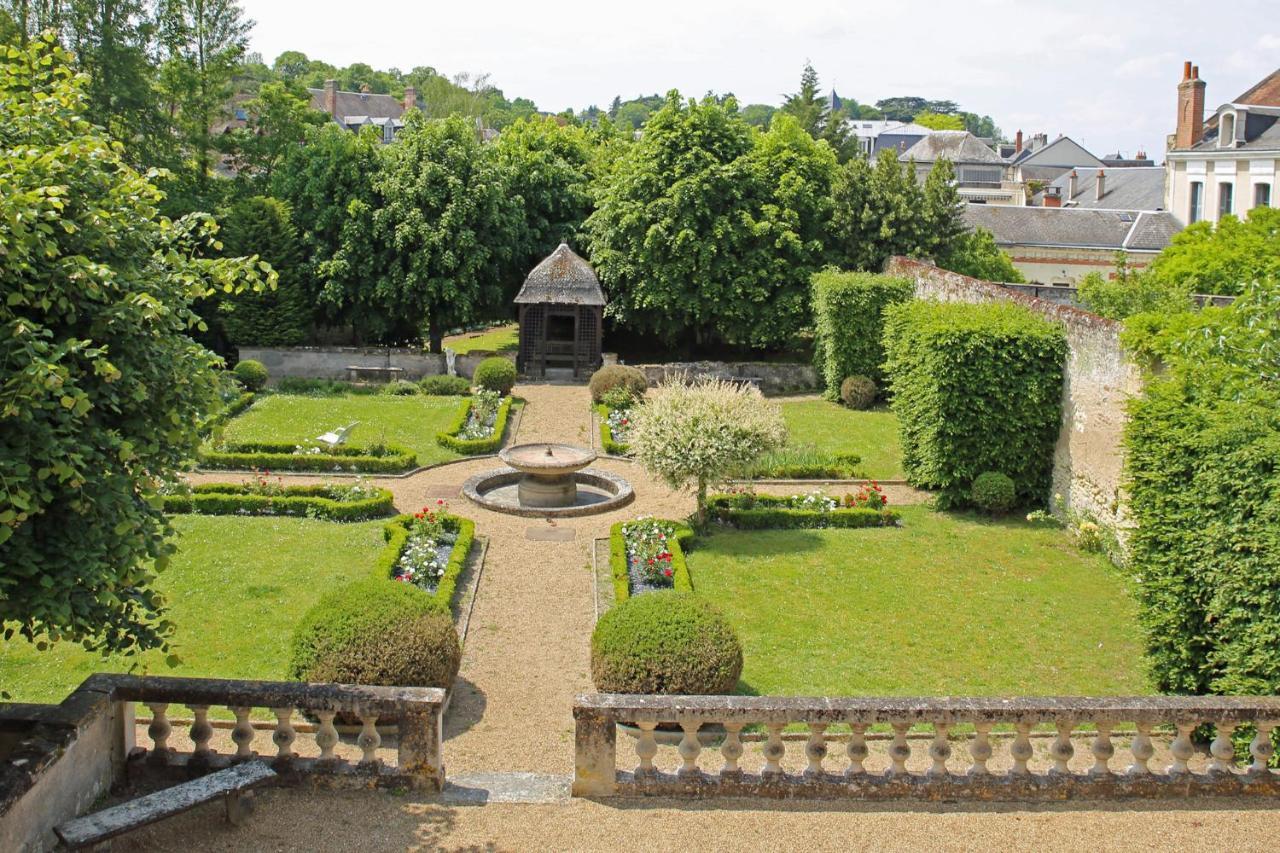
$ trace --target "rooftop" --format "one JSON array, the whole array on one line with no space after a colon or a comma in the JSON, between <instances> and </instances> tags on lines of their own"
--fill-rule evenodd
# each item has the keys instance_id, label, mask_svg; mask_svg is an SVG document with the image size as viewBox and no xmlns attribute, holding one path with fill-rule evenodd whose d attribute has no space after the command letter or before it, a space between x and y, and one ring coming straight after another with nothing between
<instances>
[{"instance_id":1,"label":"rooftop","mask_svg":"<svg viewBox=\"0 0 1280 853\"><path fill-rule=\"evenodd\" d=\"M1075 196L1067 197L1071 181L1069 172L1053 180L1048 186L1058 188L1064 207L1121 210L1156 211L1164 208L1164 168L1155 166L1138 167L1097 169L1082 167L1073 169L1077 176ZM1104 174L1103 194L1100 199L1096 195L1097 176L1101 170Z\"/></svg>"},{"instance_id":2,"label":"rooftop","mask_svg":"<svg viewBox=\"0 0 1280 853\"><path fill-rule=\"evenodd\" d=\"M604 306L606 302L597 277L590 265L562 242L552 253L531 271L514 301L518 304L560 304Z\"/></svg>"},{"instance_id":3,"label":"rooftop","mask_svg":"<svg viewBox=\"0 0 1280 853\"><path fill-rule=\"evenodd\" d=\"M980 163L1004 166L1004 162L996 153L968 131L932 131L900 156L901 160L914 160L921 163L933 162L945 158L955 163Z\"/></svg>"},{"instance_id":4,"label":"rooftop","mask_svg":"<svg viewBox=\"0 0 1280 853\"><path fill-rule=\"evenodd\" d=\"M1134 251L1158 251L1166 247L1172 238L1183 226L1170 212L1158 211L1070 208L1022 207L969 204L964 212L965 223L971 228L984 228L992 233L997 244L1070 248L1089 248Z\"/></svg>"}]
</instances>

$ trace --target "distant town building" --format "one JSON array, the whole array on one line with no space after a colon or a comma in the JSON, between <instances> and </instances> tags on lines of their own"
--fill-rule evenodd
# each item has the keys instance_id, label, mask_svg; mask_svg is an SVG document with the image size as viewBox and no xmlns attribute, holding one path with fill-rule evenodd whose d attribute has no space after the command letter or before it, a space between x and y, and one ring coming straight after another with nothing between
<instances>
[{"instance_id":1,"label":"distant town building","mask_svg":"<svg viewBox=\"0 0 1280 853\"><path fill-rule=\"evenodd\" d=\"M1022 136L1020 130L1015 139L1015 153L1009 161L1012 168L1012 178L1024 183L1033 181L1046 182L1053 181L1075 168L1098 168L1106 166L1104 162L1069 137L1061 135L1049 143L1046 133L1032 136L1027 146L1021 146Z\"/></svg>"},{"instance_id":2,"label":"distant town building","mask_svg":"<svg viewBox=\"0 0 1280 853\"><path fill-rule=\"evenodd\" d=\"M403 99L384 94L340 91L335 80L327 80L322 88L309 88L312 108L328 114L339 125L356 133L366 125L378 126L383 143L390 142L404 125L402 117L407 110L417 106L417 93L413 86L406 87Z\"/></svg>"},{"instance_id":3,"label":"distant town building","mask_svg":"<svg viewBox=\"0 0 1280 853\"><path fill-rule=\"evenodd\" d=\"M999 205L1022 206L1027 203L1025 184L1011 177L1008 164L990 147L968 131L933 131L899 155L902 161L914 161L918 179L923 181L936 162L945 158L955 166L957 178L957 190L963 200L980 205Z\"/></svg>"},{"instance_id":4,"label":"distant town building","mask_svg":"<svg viewBox=\"0 0 1280 853\"><path fill-rule=\"evenodd\" d=\"M906 151L934 131L926 127L910 122L885 120L849 119L846 126L857 139L862 153L872 159L882 150L891 150L900 154Z\"/></svg>"},{"instance_id":5,"label":"distant town building","mask_svg":"<svg viewBox=\"0 0 1280 853\"><path fill-rule=\"evenodd\" d=\"M1076 168L1058 177L1033 196L1032 204L1045 207L1152 211L1164 210L1164 183L1165 173L1163 167L1149 165L1145 167Z\"/></svg>"}]
</instances>

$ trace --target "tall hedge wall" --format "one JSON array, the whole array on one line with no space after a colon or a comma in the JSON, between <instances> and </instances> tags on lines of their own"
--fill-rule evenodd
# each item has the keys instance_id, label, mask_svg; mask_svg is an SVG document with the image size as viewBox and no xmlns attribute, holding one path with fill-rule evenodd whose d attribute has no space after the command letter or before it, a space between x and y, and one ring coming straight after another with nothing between
<instances>
[{"instance_id":1,"label":"tall hedge wall","mask_svg":"<svg viewBox=\"0 0 1280 853\"><path fill-rule=\"evenodd\" d=\"M1064 330L1021 306L1006 303L974 304L914 301L890 307L886 312L884 343L893 410L899 419L905 469L912 484L938 490L942 508L968 505L972 481L986 470L1000 471L1013 479L1021 504L1045 504L1051 487L1052 454L1060 426L1063 372L1067 348Z\"/></svg>"},{"instance_id":2,"label":"tall hedge wall","mask_svg":"<svg viewBox=\"0 0 1280 853\"><path fill-rule=\"evenodd\" d=\"M882 386L884 353L882 347L883 313L888 306L911 299L915 288L910 279L860 272L850 272L828 269L814 275L811 280L815 333L816 367L829 399L838 399L841 383L848 375L866 375Z\"/></svg>"}]
</instances>

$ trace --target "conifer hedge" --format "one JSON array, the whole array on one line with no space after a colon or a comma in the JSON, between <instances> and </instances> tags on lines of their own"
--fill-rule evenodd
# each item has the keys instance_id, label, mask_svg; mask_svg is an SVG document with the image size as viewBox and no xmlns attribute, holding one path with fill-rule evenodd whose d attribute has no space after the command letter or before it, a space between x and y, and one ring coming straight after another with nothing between
<instances>
[{"instance_id":1,"label":"conifer hedge","mask_svg":"<svg viewBox=\"0 0 1280 853\"><path fill-rule=\"evenodd\" d=\"M827 269L814 275L811 280L815 333L816 367L828 398L838 401L842 382L848 377L856 375L867 376L882 387L884 354L882 346L883 314L888 306L910 300L915 289L907 278Z\"/></svg>"},{"instance_id":2,"label":"conifer hedge","mask_svg":"<svg viewBox=\"0 0 1280 853\"><path fill-rule=\"evenodd\" d=\"M1067 348L1064 330L1023 307L1007 303L972 304L914 301L890 307L886 312L884 343L893 410L900 422L904 466L912 485L938 490L940 508L969 505L973 481L985 471L998 471L1013 479L1019 504L1045 504L1051 490L1052 454L1060 426L1063 372Z\"/></svg>"}]
</instances>

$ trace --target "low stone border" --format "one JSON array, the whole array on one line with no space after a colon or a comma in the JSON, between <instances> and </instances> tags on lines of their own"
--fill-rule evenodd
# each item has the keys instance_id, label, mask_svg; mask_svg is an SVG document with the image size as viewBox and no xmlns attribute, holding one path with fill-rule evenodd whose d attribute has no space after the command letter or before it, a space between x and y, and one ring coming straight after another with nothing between
<instances>
[{"instance_id":1,"label":"low stone border","mask_svg":"<svg viewBox=\"0 0 1280 853\"><path fill-rule=\"evenodd\" d=\"M477 505L496 512L528 518L557 517L561 518L587 516L615 510L630 503L635 498L632 486L624 478L601 469L591 468L582 469L573 475L580 484L591 486L613 493L613 497L602 502L588 505L558 508L509 506L486 499L478 490L482 483L491 489L515 484L524 474L513 468L505 467L474 475L465 482L462 489L463 495Z\"/></svg>"}]
</instances>

